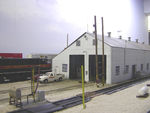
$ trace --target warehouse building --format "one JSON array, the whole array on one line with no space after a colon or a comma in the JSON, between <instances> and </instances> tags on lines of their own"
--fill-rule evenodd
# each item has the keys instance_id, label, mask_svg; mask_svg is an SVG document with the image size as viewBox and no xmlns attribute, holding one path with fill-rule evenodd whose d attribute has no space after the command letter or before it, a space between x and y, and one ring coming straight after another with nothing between
<instances>
[{"instance_id":1,"label":"warehouse building","mask_svg":"<svg viewBox=\"0 0 150 113\"><path fill-rule=\"evenodd\" d=\"M131 41L131 39L129 36L129 40L124 40L120 38L114 38L106 36L105 37L104 41L105 55L105 79L107 84L110 84L120 82L134 78L140 75L142 76L145 75L150 74L150 46L143 43L139 43L137 39L136 42ZM84 67L84 73L85 81L95 81L96 76L95 71L95 38L94 34L89 33L85 32L65 49L56 56L53 60L52 70L56 73L61 73L65 74L65 77L69 79L81 79L81 65L85 66ZM99 76L101 79L102 63L102 44L101 37L99 34L98 39L98 54Z\"/></svg>"},{"instance_id":2,"label":"warehouse building","mask_svg":"<svg viewBox=\"0 0 150 113\"><path fill-rule=\"evenodd\" d=\"M42 54L32 54L28 55L28 58L34 58L47 59L47 63L52 63L52 59L58 54L44 54L40 53Z\"/></svg>"}]
</instances>

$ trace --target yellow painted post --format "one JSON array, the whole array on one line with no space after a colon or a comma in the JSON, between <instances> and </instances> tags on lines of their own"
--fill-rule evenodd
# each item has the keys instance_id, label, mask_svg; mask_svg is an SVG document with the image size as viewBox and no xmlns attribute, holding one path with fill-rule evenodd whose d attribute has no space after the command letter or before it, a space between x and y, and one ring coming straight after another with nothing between
<instances>
[{"instance_id":1,"label":"yellow painted post","mask_svg":"<svg viewBox=\"0 0 150 113\"><path fill-rule=\"evenodd\" d=\"M104 56L104 26L103 17L101 18L102 22L102 83L104 87L105 77L105 68L104 70L105 66L105 62L104 59L105 61Z\"/></svg>"},{"instance_id":2,"label":"yellow painted post","mask_svg":"<svg viewBox=\"0 0 150 113\"><path fill-rule=\"evenodd\" d=\"M32 88L33 98L35 98L35 93L34 80L34 66L32 69Z\"/></svg>"},{"instance_id":3,"label":"yellow painted post","mask_svg":"<svg viewBox=\"0 0 150 113\"><path fill-rule=\"evenodd\" d=\"M84 88L84 78L83 65L81 65L81 69L82 81L82 97L83 105L83 109L85 109L85 101Z\"/></svg>"}]
</instances>

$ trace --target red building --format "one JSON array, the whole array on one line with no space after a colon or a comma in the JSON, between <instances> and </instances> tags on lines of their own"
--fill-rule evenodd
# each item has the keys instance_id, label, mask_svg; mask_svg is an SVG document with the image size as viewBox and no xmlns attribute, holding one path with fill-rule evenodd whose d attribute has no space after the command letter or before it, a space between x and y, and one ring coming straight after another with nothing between
<instances>
[{"instance_id":1,"label":"red building","mask_svg":"<svg viewBox=\"0 0 150 113\"><path fill-rule=\"evenodd\" d=\"M22 53L0 53L0 57L3 58L22 58Z\"/></svg>"}]
</instances>

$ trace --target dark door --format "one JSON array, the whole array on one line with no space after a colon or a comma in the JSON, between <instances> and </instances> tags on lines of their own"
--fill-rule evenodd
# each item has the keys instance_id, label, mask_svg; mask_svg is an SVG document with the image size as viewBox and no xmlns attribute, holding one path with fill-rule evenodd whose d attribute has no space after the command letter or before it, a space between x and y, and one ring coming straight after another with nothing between
<instances>
[{"instance_id":1,"label":"dark door","mask_svg":"<svg viewBox=\"0 0 150 113\"><path fill-rule=\"evenodd\" d=\"M69 57L70 61L70 65L69 72L69 78L72 79L81 79L81 65L85 66L84 65L84 55L70 55L70 59Z\"/></svg>"},{"instance_id":2,"label":"dark door","mask_svg":"<svg viewBox=\"0 0 150 113\"><path fill-rule=\"evenodd\" d=\"M136 65L132 65L132 78L135 78L136 76Z\"/></svg>"},{"instance_id":3,"label":"dark door","mask_svg":"<svg viewBox=\"0 0 150 113\"><path fill-rule=\"evenodd\" d=\"M95 64L96 60L95 62L96 58L95 60L95 55L89 55L89 80L92 81L96 81L96 62ZM98 72L99 78L101 81L102 77L102 55L98 55ZM104 72L105 70L105 75L104 76L106 81L106 54L104 57L105 68Z\"/></svg>"}]
</instances>

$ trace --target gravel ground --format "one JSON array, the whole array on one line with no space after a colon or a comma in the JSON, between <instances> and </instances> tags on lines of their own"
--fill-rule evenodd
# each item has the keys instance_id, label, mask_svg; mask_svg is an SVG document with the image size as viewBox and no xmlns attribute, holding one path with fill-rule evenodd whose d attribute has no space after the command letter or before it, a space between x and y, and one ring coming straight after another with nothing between
<instances>
[{"instance_id":1,"label":"gravel ground","mask_svg":"<svg viewBox=\"0 0 150 113\"><path fill-rule=\"evenodd\" d=\"M112 94L110 95L104 95L98 96L94 98L86 104L86 109L83 109L81 104L77 106L61 111L55 113L148 113L146 112L150 110L150 97L141 99L142 98L136 98L137 93L138 89L139 89L145 85L145 84L150 83L150 81L145 81L147 82L144 82L126 89ZM71 97L81 93L82 92L81 85L78 81L66 80L59 82L54 82L46 84L40 84L40 86L38 90L42 90L47 91L46 94L46 99L51 102L54 101ZM30 92L30 81L26 81L24 82L20 82L4 84L0 84L0 91L4 90L8 90L11 87L24 88L20 91L24 92L21 94L29 94ZM0 100L0 113L4 113L18 109L14 106L13 105L9 105L8 102L8 101L1 102ZM94 91L99 89L103 87L97 88L94 83L86 83L85 86L85 92ZM4 94L0 94L1 97L0 98L3 96L8 98L8 93ZM25 97L22 101L26 101ZM104 86L107 87L108 87L108 85Z\"/></svg>"},{"instance_id":2,"label":"gravel ground","mask_svg":"<svg viewBox=\"0 0 150 113\"><path fill-rule=\"evenodd\" d=\"M86 109L83 109L83 106L81 105L76 106L69 109L67 109L56 113L147 113L150 109L150 96L146 98L136 98L137 93L140 88L149 83L150 83L150 81L146 81L146 82L136 85L121 91L114 93L110 95L103 95L93 98L90 102L86 103Z\"/></svg>"},{"instance_id":3,"label":"gravel ground","mask_svg":"<svg viewBox=\"0 0 150 113\"><path fill-rule=\"evenodd\" d=\"M71 80L63 80L65 81L55 82L51 82L47 84L39 84L38 90L42 90L45 91L46 95L46 99L49 99L51 101L55 101L61 99L63 99L64 96L61 95L63 95L62 92L64 93L68 93L70 95L65 94L66 99L67 98L75 95L81 92L81 83L77 82L79 81ZM4 84L0 84L0 101L2 102L3 99L7 99L9 98L8 95L8 90L12 88L13 87L17 88L21 88L21 90L22 96L23 96L27 95L31 93L31 82L29 81L23 81L25 82L20 82ZM94 89L94 83L87 83L86 82L85 87L87 87L87 91L90 91L97 90L96 86ZM71 94L67 92L72 90L74 90L74 92L75 93Z\"/></svg>"},{"instance_id":4,"label":"gravel ground","mask_svg":"<svg viewBox=\"0 0 150 113\"><path fill-rule=\"evenodd\" d=\"M73 80L62 80L64 81L56 82L51 82L47 84L39 84L39 86L38 90L42 90L45 91L45 96L46 100L50 101L51 102L67 98L74 96L81 93L82 89L81 86L83 85L77 81ZM10 105L8 103L8 98L9 98L8 94L8 90L13 87L17 88L21 88L22 96L22 101L25 102L26 102L26 95L31 93L31 87L30 89L31 83L30 81L25 81L23 82L10 83L4 84L0 84L0 113L4 113L18 109L18 108L14 107L16 106ZM85 91L87 92L96 90L100 89L96 87L94 83L88 82L90 83L85 83ZM108 87L110 85L108 85L104 87Z\"/></svg>"}]
</instances>

